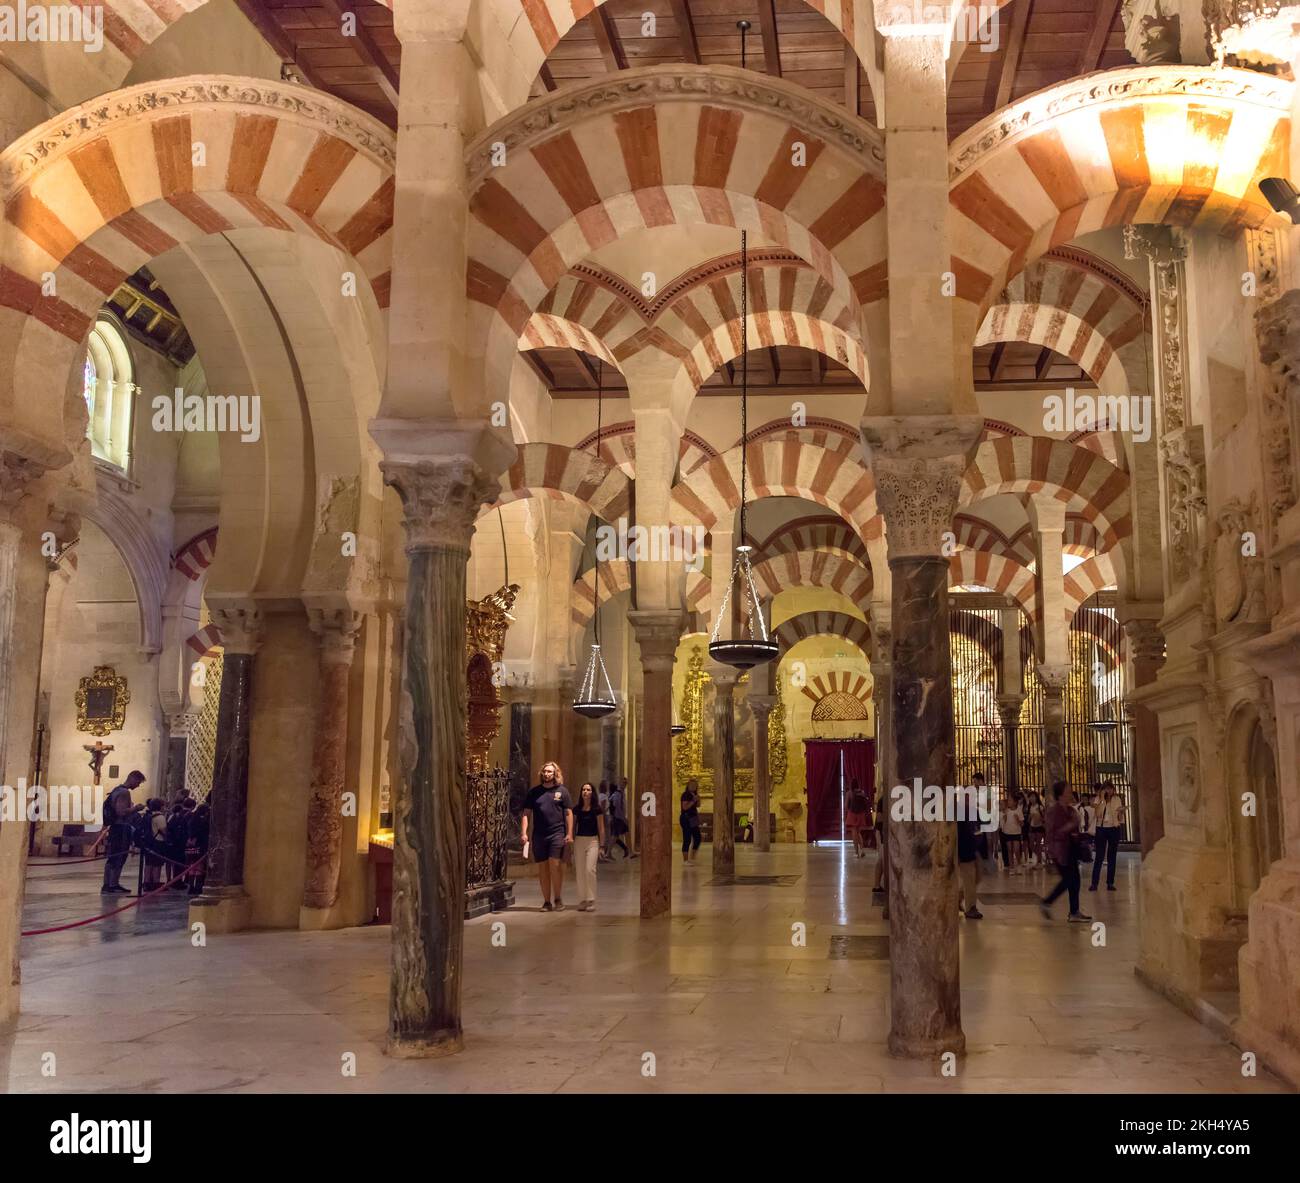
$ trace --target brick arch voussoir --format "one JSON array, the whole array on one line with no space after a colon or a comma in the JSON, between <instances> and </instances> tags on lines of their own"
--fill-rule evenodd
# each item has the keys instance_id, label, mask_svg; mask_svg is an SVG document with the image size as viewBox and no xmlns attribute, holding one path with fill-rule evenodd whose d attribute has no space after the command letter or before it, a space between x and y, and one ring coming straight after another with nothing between
<instances>
[{"instance_id":1,"label":"brick arch voussoir","mask_svg":"<svg viewBox=\"0 0 1300 1183\"><path fill-rule=\"evenodd\" d=\"M519 447L515 461L500 479L501 495L489 506L484 507L483 514L510 502L532 496L549 496L587 507L592 513L611 524L628 515L633 483L620 468L589 452L554 443L528 443Z\"/></svg>"}]
</instances>

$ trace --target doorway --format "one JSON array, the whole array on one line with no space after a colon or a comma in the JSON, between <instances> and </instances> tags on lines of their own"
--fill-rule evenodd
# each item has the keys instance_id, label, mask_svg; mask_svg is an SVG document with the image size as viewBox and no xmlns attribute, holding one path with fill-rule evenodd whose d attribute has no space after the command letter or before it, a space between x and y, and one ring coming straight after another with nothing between
<instances>
[{"instance_id":1,"label":"doorway","mask_svg":"<svg viewBox=\"0 0 1300 1183\"><path fill-rule=\"evenodd\" d=\"M855 779L874 806L875 739L851 739L847 740L804 740L807 805L807 842L845 842L844 822L845 800Z\"/></svg>"}]
</instances>

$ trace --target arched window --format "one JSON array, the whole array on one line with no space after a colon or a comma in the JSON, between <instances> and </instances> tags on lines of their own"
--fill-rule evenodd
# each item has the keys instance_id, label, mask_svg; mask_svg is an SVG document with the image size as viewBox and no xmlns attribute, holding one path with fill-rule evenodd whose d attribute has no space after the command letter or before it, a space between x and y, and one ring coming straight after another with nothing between
<instances>
[{"instance_id":1,"label":"arched window","mask_svg":"<svg viewBox=\"0 0 1300 1183\"><path fill-rule=\"evenodd\" d=\"M87 436L91 441L93 457L125 471L129 468L133 408L136 390L131 355L120 331L110 318L101 315L90 332L83 374L83 393L88 409Z\"/></svg>"}]
</instances>

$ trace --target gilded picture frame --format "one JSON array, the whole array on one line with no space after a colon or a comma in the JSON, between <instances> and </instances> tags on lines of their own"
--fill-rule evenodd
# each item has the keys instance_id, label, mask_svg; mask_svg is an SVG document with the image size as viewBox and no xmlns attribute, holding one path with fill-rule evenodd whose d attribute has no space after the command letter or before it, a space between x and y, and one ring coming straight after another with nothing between
<instances>
[{"instance_id":1,"label":"gilded picture frame","mask_svg":"<svg viewBox=\"0 0 1300 1183\"><path fill-rule=\"evenodd\" d=\"M77 710L77 730L101 737L124 727L126 708L131 698L126 678L118 675L112 666L96 666L91 676L81 678L74 700Z\"/></svg>"}]
</instances>

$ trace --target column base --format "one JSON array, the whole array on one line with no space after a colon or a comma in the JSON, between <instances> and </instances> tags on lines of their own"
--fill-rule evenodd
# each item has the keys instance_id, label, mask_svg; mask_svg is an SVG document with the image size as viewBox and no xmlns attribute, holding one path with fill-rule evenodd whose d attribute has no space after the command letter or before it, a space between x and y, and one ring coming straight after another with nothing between
<instances>
[{"instance_id":1,"label":"column base","mask_svg":"<svg viewBox=\"0 0 1300 1183\"><path fill-rule=\"evenodd\" d=\"M466 890L465 919L470 919L496 911L502 911L514 905L514 885L512 881L502 880Z\"/></svg>"},{"instance_id":2,"label":"column base","mask_svg":"<svg viewBox=\"0 0 1300 1183\"><path fill-rule=\"evenodd\" d=\"M427 1059L444 1058L460 1053L463 1049L463 1032L458 1028L440 1031L427 1035L396 1037L390 1034L385 1047L385 1054L395 1059Z\"/></svg>"},{"instance_id":3,"label":"column base","mask_svg":"<svg viewBox=\"0 0 1300 1183\"><path fill-rule=\"evenodd\" d=\"M240 887L228 888L213 888L205 891L189 903L189 924L202 923L209 934L223 934L237 932L248 928L251 915L252 899Z\"/></svg>"},{"instance_id":4,"label":"column base","mask_svg":"<svg viewBox=\"0 0 1300 1183\"><path fill-rule=\"evenodd\" d=\"M950 1035L937 1037L910 1037L898 1035L891 1032L888 1038L888 1049L891 1055L897 1058L917 1059L921 1060L934 1059L946 1053L965 1055L966 1042L964 1032L958 1031Z\"/></svg>"}]
</instances>

